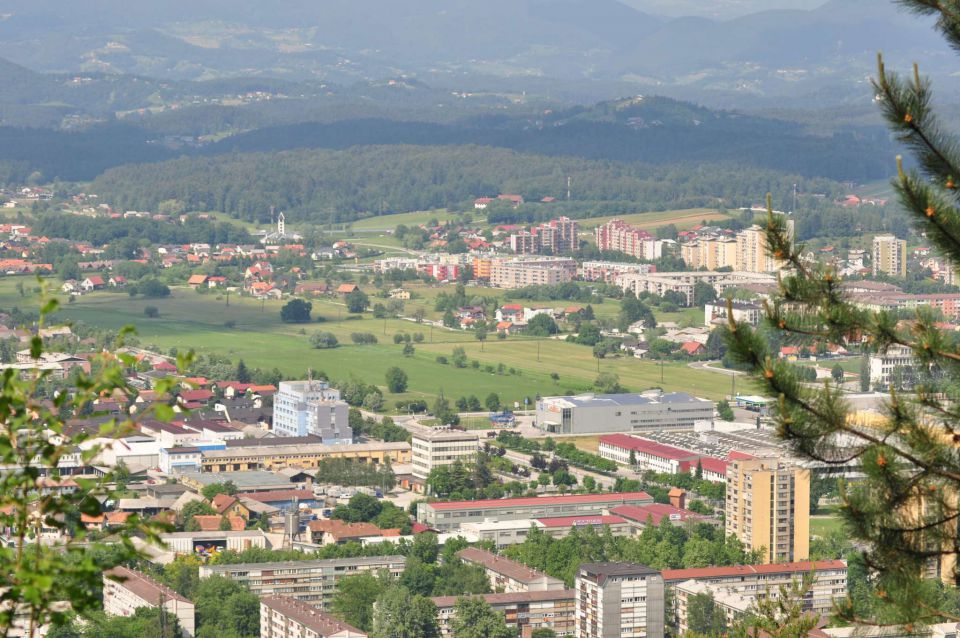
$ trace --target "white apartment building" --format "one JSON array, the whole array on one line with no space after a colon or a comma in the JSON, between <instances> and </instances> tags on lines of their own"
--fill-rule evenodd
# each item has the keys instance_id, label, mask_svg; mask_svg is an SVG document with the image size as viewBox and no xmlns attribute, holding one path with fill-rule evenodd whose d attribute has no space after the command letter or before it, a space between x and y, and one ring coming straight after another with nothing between
<instances>
[{"instance_id":1,"label":"white apartment building","mask_svg":"<svg viewBox=\"0 0 960 638\"><path fill-rule=\"evenodd\" d=\"M638 296L644 292L661 296L670 290L685 296L687 307L693 304L694 289L696 282L703 282L713 286L718 295L723 295L727 290L750 284L773 284L777 279L769 273L739 271L727 272L705 271L684 271L686 272L629 273L615 277L615 283L625 290L629 290Z\"/></svg>"},{"instance_id":2,"label":"white apartment building","mask_svg":"<svg viewBox=\"0 0 960 638\"><path fill-rule=\"evenodd\" d=\"M871 354L869 358L870 383L872 387L888 387L899 374L902 383L912 386L917 374L917 361L911 349L901 345L892 345L883 353Z\"/></svg>"},{"instance_id":3,"label":"white apartment building","mask_svg":"<svg viewBox=\"0 0 960 638\"><path fill-rule=\"evenodd\" d=\"M590 563L581 565L575 581L576 603L575 638L664 638L664 608L665 600L664 581L659 572L643 565L627 563Z\"/></svg>"},{"instance_id":4,"label":"white apartment building","mask_svg":"<svg viewBox=\"0 0 960 638\"><path fill-rule=\"evenodd\" d=\"M683 583L691 581L715 587L751 600L763 597L778 595L781 587L786 587L812 573L812 584L810 593L803 601L803 610L829 616L836 600L847 596L847 564L841 560L822 560L772 564L693 568L664 570L661 574L667 587L676 587Z\"/></svg>"},{"instance_id":5,"label":"white apartment building","mask_svg":"<svg viewBox=\"0 0 960 638\"><path fill-rule=\"evenodd\" d=\"M260 599L260 638L366 638L367 634L312 606L292 598L281 596L267 596Z\"/></svg>"},{"instance_id":6,"label":"white apartment building","mask_svg":"<svg viewBox=\"0 0 960 638\"><path fill-rule=\"evenodd\" d=\"M349 407L347 403L341 400L339 390L333 389L326 382L314 380L284 381L280 383L278 391L274 397L273 418L273 431L281 436L299 437L309 435L320 436L324 444L348 444L353 442L353 433L349 426L348 413Z\"/></svg>"},{"instance_id":7,"label":"white apartment building","mask_svg":"<svg viewBox=\"0 0 960 638\"><path fill-rule=\"evenodd\" d=\"M513 260L497 260L491 263L490 283L492 287L507 288L518 288L534 285L557 285L572 281L577 274L577 265L575 260L569 259L527 259Z\"/></svg>"},{"instance_id":8,"label":"white apartment building","mask_svg":"<svg viewBox=\"0 0 960 638\"><path fill-rule=\"evenodd\" d=\"M459 460L464 463L473 462L480 447L479 436L476 432L466 431L440 431L423 428L412 432L411 449L411 460L414 476L421 478L426 478L432 469L445 465L450 465Z\"/></svg>"},{"instance_id":9,"label":"white apartment building","mask_svg":"<svg viewBox=\"0 0 960 638\"><path fill-rule=\"evenodd\" d=\"M282 562L213 565L202 565L198 571L201 579L213 576L222 576L241 583L257 596L288 596L315 606L322 610L330 604L336 591L337 584L342 577L353 575L367 571L375 573L384 570L394 577L400 577L405 567L405 557L399 555L362 557L341 559L286 561Z\"/></svg>"},{"instance_id":10,"label":"white apartment building","mask_svg":"<svg viewBox=\"0 0 960 638\"><path fill-rule=\"evenodd\" d=\"M708 327L727 322L732 314L734 321L757 327L764 315L763 307L759 304L742 302L731 302L729 307L723 299L714 303L705 304L704 317L704 325Z\"/></svg>"},{"instance_id":11,"label":"white apartment building","mask_svg":"<svg viewBox=\"0 0 960 638\"><path fill-rule=\"evenodd\" d=\"M181 627L183 636L193 636L195 631L195 608L192 602L168 587L157 582L140 572L120 566L107 571L103 577L103 596L104 610L107 615L132 617L136 610L142 607L158 608L163 607L172 619L176 619Z\"/></svg>"}]
</instances>

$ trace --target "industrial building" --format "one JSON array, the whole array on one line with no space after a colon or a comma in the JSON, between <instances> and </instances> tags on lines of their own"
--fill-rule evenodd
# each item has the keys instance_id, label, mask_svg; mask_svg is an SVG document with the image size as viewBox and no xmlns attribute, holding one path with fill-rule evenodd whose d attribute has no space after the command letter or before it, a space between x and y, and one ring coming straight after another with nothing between
<instances>
[{"instance_id":1,"label":"industrial building","mask_svg":"<svg viewBox=\"0 0 960 638\"><path fill-rule=\"evenodd\" d=\"M623 432L641 432L668 430L693 430L696 423L713 420L715 403L682 392L664 393L657 390L639 394L616 394L600 395L588 394L576 396L544 397L537 401L535 426L550 433L565 434L589 434Z\"/></svg>"},{"instance_id":2,"label":"industrial building","mask_svg":"<svg viewBox=\"0 0 960 638\"><path fill-rule=\"evenodd\" d=\"M417 509L417 521L441 532L455 530L467 523L477 523L487 521L504 521L551 517L580 516L594 516L603 511L621 505L631 504L640 505L654 503L653 498L645 492L627 492L623 493L581 494L572 495L444 502L420 503Z\"/></svg>"},{"instance_id":3,"label":"industrial building","mask_svg":"<svg viewBox=\"0 0 960 638\"><path fill-rule=\"evenodd\" d=\"M227 445L226 449L203 452L201 457L202 471L206 473L257 470L270 470L291 467L306 469L316 469L321 460L332 458L344 458L376 464L384 463L388 457L393 464L411 463L410 444L403 442L374 442L350 444L329 445L316 442L315 437L302 437L310 442L282 438L259 439L248 445Z\"/></svg>"}]
</instances>

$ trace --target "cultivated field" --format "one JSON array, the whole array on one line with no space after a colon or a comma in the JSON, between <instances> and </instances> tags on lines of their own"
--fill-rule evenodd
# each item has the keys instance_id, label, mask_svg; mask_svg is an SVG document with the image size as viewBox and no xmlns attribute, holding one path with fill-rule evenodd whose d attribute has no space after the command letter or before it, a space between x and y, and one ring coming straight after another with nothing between
<instances>
[{"instance_id":1,"label":"cultivated field","mask_svg":"<svg viewBox=\"0 0 960 638\"><path fill-rule=\"evenodd\" d=\"M649 230L672 223L680 230L692 227L704 221L718 221L728 219L729 215L720 212L714 209L700 208L668 211L648 212L600 217L579 220L581 229L591 229L604 224L613 219L621 219L632 225L642 229Z\"/></svg>"}]
</instances>

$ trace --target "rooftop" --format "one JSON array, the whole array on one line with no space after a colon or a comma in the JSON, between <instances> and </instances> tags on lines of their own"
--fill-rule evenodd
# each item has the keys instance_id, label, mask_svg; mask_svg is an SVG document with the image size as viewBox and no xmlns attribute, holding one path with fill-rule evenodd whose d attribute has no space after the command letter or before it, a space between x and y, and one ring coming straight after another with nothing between
<instances>
[{"instance_id":1,"label":"rooftop","mask_svg":"<svg viewBox=\"0 0 960 638\"><path fill-rule=\"evenodd\" d=\"M329 636L343 632L352 632L358 635L366 635L362 631L351 626L309 604L288 597L278 596L267 596L260 599L261 605L280 613L302 625L309 630L315 632L320 636Z\"/></svg>"},{"instance_id":2,"label":"rooftop","mask_svg":"<svg viewBox=\"0 0 960 638\"><path fill-rule=\"evenodd\" d=\"M585 576L601 583L607 578L619 576L652 575L659 575L660 572L644 565L624 562L606 562L602 563L589 563L581 564L579 572L578 578Z\"/></svg>"},{"instance_id":3,"label":"rooftop","mask_svg":"<svg viewBox=\"0 0 960 638\"><path fill-rule=\"evenodd\" d=\"M575 600L576 590L565 589L567 590L519 592L498 593L478 595L491 605L506 605L514 603L526 603L555 600ZM461 596L444 596L430 598L438 608L454 607Z\"/></svg>"},{"instance_id":4,"label":"rooftop","mask_svg":"<svg viewBox=\"0 0 960 638\"><path fill-rule=\"evenodd\" d=\"M615 515L641 523L646 523L649 519L653 525L658 525L665 517L672 522L681 523L689 519L707 520L707 517L685 509L677 508L668 504L655 503L648 505L627 505L611 508L611 513Z\"/></svg>"},{"instance_id":5,"label":"rooftop","mask_svg":"<svg viewBox=\"0 0 960 638\"><path fill-rule=\"evenodd\" d=\"M545 397L541 400L547 403L563 403L571 407L609 407L618 406L625 407L629 406L702 402L707 401L682 392L672 392L674 393L652 394L626 393L622 394L610 394L600 395L588 394L573 396Z\"/></svg>"},{"instance_id":6,"label":"rooftop","mask_svg":"<svg viewBox=\"0 0 960 638\"><path fill-rule=\"evenodd\" d=\"M240 491L257 490L267 490L281 488L289 488L291 484L288 478L271 472L263 471L238 471L236 472L209 472L205 473L195 472L189 472L182 475L185 479L196 482L204 486L231 481ZM223 452L220 450L203 452L205 456L212 452Z\"/></svg>"},{"instance_id":7,"label":"rooftop","mask_svg":"<svg viewBox=\"0 0 960 638\"><path fill-rule=\"evenodd\" d=\"M650 454L654 456L675 460L685 460L697 457L697 453L646 439L625 434L610 434L599 437L599 443Z\"/></svg>"},{"instance_id":8,"label":"rooftop","mask_svg":"<svg viewBox=\"0 0 960 638\"><path fill-rule=\"evenodd\" d=\"M773 574L786 573L793 574L808 573L812 571L837 570L847 570L847 562L840 560L825 560L823 561L810 561L776 564L746 565L665 570L662 573L665 582L671 582L684 581L690 579L716 578L754 575L759 574Z\"/></svg>"},{"instance_id":9,"label":"rooftop","mask_svg":"<svg viewBox=\"0 0 960 638\"><path fill-rule=\"evenodd\" d=\"M192 602L168 587L155 581L142 573L122 566L118 566L106 572L104 576L119 583L125 588L150 604L156 606L167 600L174 600L185 603L192 603Z\"/></svg>"},{"instance_id":10,"label":"rooftop","mask_svg":"<svg viewBox=\"0 0 960 638\"><path fill-rule=\"evenodd\" d=\"M514 561L475 547L468 547L455 554L462 560L480 565L489 570L507 577L515 581L523 583L528 583L543 579L552 578L545 574Z\"/></svg>"},{"instance_id":11,"label":"rooftop","mask_svg":"<svg viewBox=\"0 0 960 638\"><path fill-rule=\"evenodd\" d=\"M405 557L401 555L389 555L387 556L357 557L350 558L268 562L264 563L249 563L214 565L207 565L202 568L213 574L220 574L234 572L253 572L260 573L266 571L273 571L287 569L316 569L358 566L362 565L405 564Z\"/></svg>"},{"instance_id":12,"label":"rooftop","mask_svg":"<svg viewBox=\"0 0 960 638\"><path fill-rule=\"evenodd\" d=\"M626 519L620 516L614 515L608 515L586 516L580 516L556 517L548 517L535 519L546 528L614 525L627 523ZM624 507L637 507L635 506L621 506Z\"/></svg>"}]
</instances>

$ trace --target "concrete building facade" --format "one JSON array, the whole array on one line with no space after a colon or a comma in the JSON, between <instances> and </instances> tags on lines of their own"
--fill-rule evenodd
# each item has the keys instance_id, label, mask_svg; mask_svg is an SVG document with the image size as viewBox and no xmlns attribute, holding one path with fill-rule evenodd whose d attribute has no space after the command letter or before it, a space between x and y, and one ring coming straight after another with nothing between
<instances>
[{"instance_id":1,"label":"concrete building facade","mask_svg":"<svg viewBox=\"0 0 960 638\"><path fill-rule=\"evenodd\" d=\"M328 383L321 381L308 380L304 381L282 381L274 398L273 419L273 431L281 436L298 437L309 435L319 436L325 444L347 444L353 442L353 434L348 422L348 404L340 399L340 391L330 387Z\"/></svg>"},{"instance_id":2,"label":"concrete building facade","mask_svg":"<svg viewBox=\"0 0 960 638\"><path fill-rule=\"evenodd\" d=\"M457 461L468 463L474 461L479 450L479 435L474 431L441 431L425 428L419 428L412 433L411 444L411 459L413 475L420 478L426 478L434 468L455 463Z\"/></svg>"},{"instance_id":3,"label":"concrete building facade","mask_svg":"<svg viewBox=\"0 0 960 638\"><path fill-rule=\"evenodd\" d=\"M400 577L405 567L405 557L398 555L341 559L294 561L221 565L202 565L198 572L201 579L219 575L243 584L259 597L273 595L290 597L310 604L322 610L328 608L336 590L336 585L342 577L356 574L366 571L377 572L384 569L395 577Z\"/></svg>"},{"instance_id":4,"label":"concrete building facade","mask_svg":"<svg viewBox=\"0 0 960 638\"><path fill-rule=\"evenodd\" d=\"M663 638L665 593L663 579L659 572L646 566L628 563L591 563L581 565L575 581L576 603L575 636L579 638Z\"/></svg>"},{"instance_id":5,"label":"concrete building facade","mask_svg":"<svg viewBox=\"0 0 960 638\"><path fill-rule=\"evenodd\" d=\"M517 593L497 593L481 595L495 613L503 613L507 626L518 629L521 638L529 638L535 630L543 628L552 630L556 636L570 636L574 634L575 600L575 590L564 589L553 591L536 591ZM454 616L458 595L431 598L437 608L439 625L443 636L449 636L451 622Z\"/></svg>"},{"instance_id":6,"label":"concrete building facade","mask_svg":"<svg viewBox=\"0 0 960 638\"><path fill-rule=\"evenodd\" d=\"M765 563L791 562L807 560L809 553L809 524L810 470L786 463L774 458L761 459L731 460L728 464L725 515L725 533L736 537L747 547L754 550L763 549Z\"/></svg>"},{"instance_id":7,"label":"concrete building facade","mask_svg":"<svg viewBox=\"0 0 960 638\"><path fill-rule=\"evenodd\" d=\"M530 497L468 501L421 503L417 511L417 521L443 532L457 529L466 523L481 523L487 521L507 521L554 517L579 516L594 516L603 511L621 505L641 505L653 503L653 498L645 492L624 492L626 493L582 494L560 496Z\"/></svg>"},{"instance_id":8,"label":"concrete building facade","mask_svg":"<svg viewBox=\"0 0 960 638\"><path fill-rule=\"evenodd\" d=\"M157 582L140 572L119 565L105 573L103 579L103 597L104 611L107 615L118 616L131 616L141 607L157 608L162 607L170 617L179 623L183 636L193 636L195 632L195 608L193 602L168 587Z\"/></svg>"},{"instance_id":9,"label":"concrete building facade","mask_svg":"<svg viewBox=\"0 0 960 638\"><path fill-rule=\"evenodd\" d=\"M492 590L510 593L520 593L534 591L557 591L565 589L563 581L552 577L517 562L476 547L468 547L456 553L459 559L465 563L479 566L484 569L489 581Z\"/></svg>"},{"instance_id":10,"label":"concrete building facade","mask_svg":"<svg viewBox=\"0 0 960 638\"><path fill-rule=\"evenodd\" d=\"M367 634L312 606L292 598L281 596L267 596L260 599L260 638L366 638Z\"/></svg>"},{"instance_id":11,"label":"concrete building facade","mask_svg":"<svg viewBox=\"0 0 960 638\"><path fill-rule=\"evenodd\" d=\"M640 394L582 395L578 396L544 397L537 401L535 426L548 432L560 434L583 434L677 430L693 430L696 422L713 421L714 403L682 392L666 393L656 391Z\"/></svg>"},{"instance_id":12,"label":"concrete building facade","mask_svg":"<svg viewBox=\"0 0 960 638\"><path fill-rule=\"evenodd\" d=\"M872 267L874 276L882 273L896 277L906 277L907 254L906 241L897 238L891 234L874 236L872 244Z\"/></svg>"}]
</instances>

